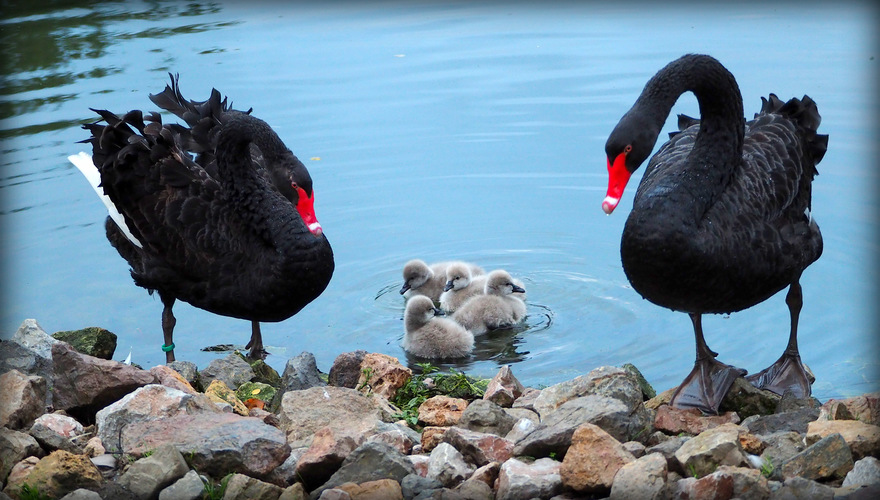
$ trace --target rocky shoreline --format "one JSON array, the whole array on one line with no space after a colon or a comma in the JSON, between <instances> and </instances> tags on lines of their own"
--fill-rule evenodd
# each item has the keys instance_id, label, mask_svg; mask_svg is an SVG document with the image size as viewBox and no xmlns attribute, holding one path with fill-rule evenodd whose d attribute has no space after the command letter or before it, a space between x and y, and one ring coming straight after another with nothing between
<instances>
[{"instance_id":1,"label":"rocky shoreline","mask_svg":"<svg viewBox=\"0 0 880 500\"><path fill-rule=\"evenodd\" d=\"M391 356L361 351L340 354L326 376L320 372L309 352L290 359L281 375L260 361L253 366L234 353L198 370L193 363L179 362L144 369L110 360L116 340L98 332L46 334L34 320L26 320L12 338L0 345L0 498L129 499L379 499L733 499L880 499L880 392L843 400L793 399L758 390L740 378L722 405L723 414L711 417L668 407L670 391L657 395L634 366L597 368L572 380L541 389L523 387L508 367L503 367L478 398L434 394L407 412L391 403L406 384L431 385L431 378L418 377Z\"/></svg>"}]
</instances>

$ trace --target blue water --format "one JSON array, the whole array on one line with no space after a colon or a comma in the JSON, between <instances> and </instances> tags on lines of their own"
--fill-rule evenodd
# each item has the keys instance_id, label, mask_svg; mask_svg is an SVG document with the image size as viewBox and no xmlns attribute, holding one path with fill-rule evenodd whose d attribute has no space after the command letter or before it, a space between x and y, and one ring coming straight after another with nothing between
<instances>
[{"instance_id":1,"label":"blue water","mask_svg":"<svg viewBox=\"0 0 880 500\"><path fill-rule=\"evenodd\" d=\"M146 367L162 363L161 302L133 284L126 265L104 238L104 207L65 156L83 150L81 124L94 118L88 107L155 110L147 95L164 89L169 72L178 73L185 97L204 100L213 87L270 124L309 168L315 184L317 214L336 253L336 273L324 294L290 320L262 326L272 365L281 371L287 358L309 350L327 372L337 354L357 349L386 353L410 363L399 344L402 337L401 267L409 259L466 259L489 269L503 267L527 283L530 312L525 327L480 339L474 357L455 366L475 375L492 376L501 364L513 364L514 374L527 385L540 386L567 380L602 365L636 364L659 391L678 384L692 366L694 346L689 318L646 302L630 288L619 262L619 237L642 171L634 177L616 213L606 217L600 207L606 185L604 141L654 72L687 51L712 54L738 78L748 117L770 91L784 98L808 94L817 101L830 142L814 186L813 212L825 235L825 255L803 275L804 304L800 332L802 358L817 376L813 394L822 399L858 394L879 388L877 297L878 214L876 44L878 11L858 3L756 5L703 9L688 5L618 5L554 3L532 7L515 3L346 2L285 4L281 2L82 2L80 6L4 9L1 21L4 74L0 96L0 216L3 302L0 335L8 338L25 318L35 318L47 332L92 326L105 327L119 335L118 360L133 350L133 360ZM789 317L782 292L748 311L704 318L707 340L722 360L756 372L777 359L788 340ZM248 322L217 316L177 302L176 355L204 366L217 355L200 348L223 343L245 344L250 332ZM698 115L695 99L686 94L672 112Z\"/></svg>"}]
</instances>

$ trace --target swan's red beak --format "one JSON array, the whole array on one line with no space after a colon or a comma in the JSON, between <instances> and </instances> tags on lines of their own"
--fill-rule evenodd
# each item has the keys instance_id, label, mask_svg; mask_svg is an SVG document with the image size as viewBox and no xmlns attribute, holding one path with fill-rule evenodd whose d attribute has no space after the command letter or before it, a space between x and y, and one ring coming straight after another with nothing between
<instances>
[{"instance_id":1,"label":"swan's red beak","mask_svg":"<svg viewBox=\"0 0 880 500\"><path fill-rule=\"evenodd\" d=\"M303 188L296 186L298 196L298 200L296 208L300 215L312 234L319 236L322 234L322 228L316 217L314 209L314 190L311 197L307 196Z\"/></svg>"},{"instance_id":2,"label":"swan's red beak","mask_svg":"<svg viewBox=\"0 0 880 500\"><path fill-rule=\"evenodd\" d=\"M618 204L622 196L624 190L630 178L631 172L625 167L626 153L621 153L612 161L609 157L607 161L608 165L609 179L608 190L602 204L603 211L607 214L611 214Z\"/></svg>"}]
</instances>

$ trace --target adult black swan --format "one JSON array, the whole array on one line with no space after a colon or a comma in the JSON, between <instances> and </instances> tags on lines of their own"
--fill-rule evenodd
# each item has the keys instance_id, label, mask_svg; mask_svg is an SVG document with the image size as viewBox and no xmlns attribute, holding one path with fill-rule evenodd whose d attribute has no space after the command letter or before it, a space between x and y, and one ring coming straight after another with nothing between
<instances>
[{"instance_id":1,"label":"adult black swan","mask_svg":"<svg viewBox=\"0 0 880 500\"><path fill-rule=\"evenodd\" d=\"M650 79L633 106L621 119L606 142L610 186L602 207L609 215L618 203L629 177L647 158L674 103L683 92L693 91L699 103L701 120L679 116L679 128L649 161L622 234L621 253L623 268L634 289L652 303L691 315L696 339L696 365L672 397L672 405L681 408L695 407L706 413L715 413L734 380L747 372L716 360L704 339L700 316L705 313L729 313L751 307L789 286L786 302L792 317L788 344L778 362L747 379L758 387L780 394L789 391L799 398L811 395L810 381L800 359L797 342L798 317L802 304L800 274L822 254L822 236L811 214L811 184L827 146L828 136L816 134L820 119L815 102L807 96L784 103L771 93L753 120L745 122L740 91L732 74L711 56L686 55L668 64Z\"/></svg>"},{"instance_id":2,"label":"adult black swan","mask_svg":"<svg viewBox=\"0 0 880 500\"><path fill-rule=\"evenodd\" d=\"M264 121L230 107L215 89L207 101L187 101L181 96L175 76L169 88L149 98L157 105L183 118L188 126L162 123L160 114L131 111L120 117L106 110L95 110L103 120L83 126L91 132L92 154L71 155L70 160L86 175L111 212L105 224L107 238L131 267L131 275L137 285L158 293L164 306L162 324L167 362L174 361L173 331L176 321L171 310L177 298L210 312L252 321L249 358L265 357L259 322L278 322L293 316L325 290L335 269L332 250L315 215L312 181L306 168Z\"/></svg>"}]
</instances>

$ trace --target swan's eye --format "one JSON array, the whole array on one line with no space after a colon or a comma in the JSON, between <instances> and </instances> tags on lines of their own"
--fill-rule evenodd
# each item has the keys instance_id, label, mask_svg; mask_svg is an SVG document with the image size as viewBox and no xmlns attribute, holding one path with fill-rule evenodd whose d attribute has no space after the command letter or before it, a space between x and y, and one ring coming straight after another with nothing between
<instances>
[{"instance_id":1,"label":"swan's eye","mask_svg":"<svg viewBox=\"0 0 880 500\"><path fill-rule=\"evenodd\" d=\"M625 146L623 153L626 154L630 153L632 149L632 145L627 144L629 145Z\"/></svg>"}]
</instances>

